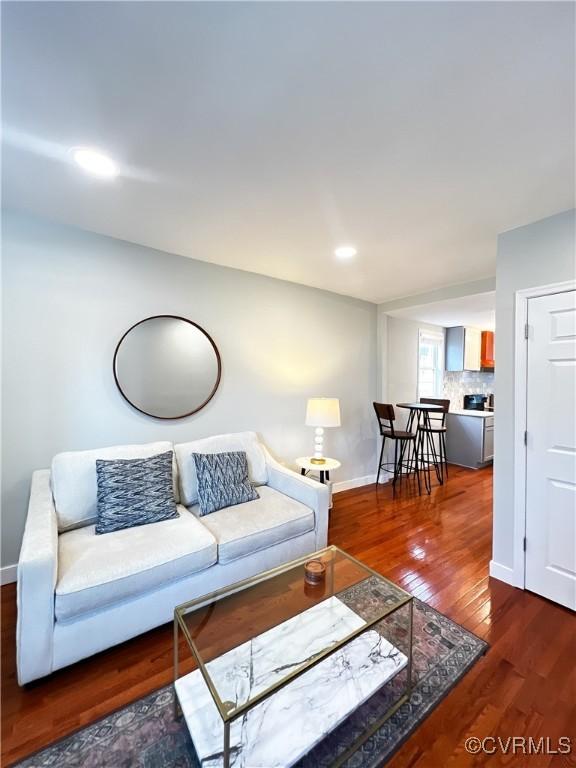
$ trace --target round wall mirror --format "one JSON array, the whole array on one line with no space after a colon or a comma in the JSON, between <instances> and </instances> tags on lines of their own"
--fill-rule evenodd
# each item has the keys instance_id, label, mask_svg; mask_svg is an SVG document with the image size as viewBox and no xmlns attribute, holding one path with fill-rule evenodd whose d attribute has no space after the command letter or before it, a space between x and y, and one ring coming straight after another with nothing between
<instances>
[{"instance_id":1,"label":"round wall mirror","mask_svg":"<svg viewBox=\"0 0 576 768\"><path fill-rule=\"evenodd\" d=\"M216 392L221 377L221 361L217 347L208 333L194 322L181 317L169 315L160 315L147 318L132 326L121 338L116 348L113 361L114 378L121 394L133 407L147 415L163 419L176 419L191 415L204 407Z\"/></svg>"}]
</instances>

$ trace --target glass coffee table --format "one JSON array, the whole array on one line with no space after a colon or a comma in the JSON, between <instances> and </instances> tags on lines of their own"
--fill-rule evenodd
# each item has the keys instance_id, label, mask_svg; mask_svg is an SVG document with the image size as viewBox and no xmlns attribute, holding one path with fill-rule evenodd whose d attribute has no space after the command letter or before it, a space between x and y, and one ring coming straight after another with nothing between
<instances>
[{"instance_id":1,"label":"glass coffee table","mask_svg":"<svg viewBox=\"0 0 576 768\"><path fill-rule=\"evenodd\" d=\"M267 768L292 766L363 705L386 691L385 707L342 751L335 764L340 765L410 696L412 681L413 596L335 546L330 547L176 607L174 617L174 675L176 716L184 716L202 768ZM307 578L305 564L312 560L323 563Z\"/></svg>"}]
</instances>

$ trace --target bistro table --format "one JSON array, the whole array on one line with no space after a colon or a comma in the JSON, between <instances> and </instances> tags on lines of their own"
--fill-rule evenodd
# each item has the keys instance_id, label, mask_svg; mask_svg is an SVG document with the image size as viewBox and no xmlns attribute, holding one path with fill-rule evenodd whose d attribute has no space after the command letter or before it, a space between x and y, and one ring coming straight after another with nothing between
<instances>
[{"instance_id":1,"label":"bistro table","mask_svg":"<svg viewBox=\"0 0 576 768\"><path fill-rule=\"evenodd\" d=\"M397 403L397 407L409 410L409 415L406 430L411 433L415 425L417 435L415 448L419 459L419 463L424 473L425 485L428 494L431 494L430 461L430 456L435 456L436 454L431 428L430 413L443 413L443 406L426 403L412 402L414 403ZM435 462L434 466L439 483L442 484L443 482Z\"/></svg>"}]
</instances>

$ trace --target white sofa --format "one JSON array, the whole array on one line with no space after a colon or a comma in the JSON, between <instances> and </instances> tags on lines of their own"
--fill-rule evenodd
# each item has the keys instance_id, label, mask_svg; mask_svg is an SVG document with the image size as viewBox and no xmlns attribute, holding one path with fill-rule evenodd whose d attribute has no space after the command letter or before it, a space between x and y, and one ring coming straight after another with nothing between
<instances>
[{"instance_id":1,"label":"white sofa","mask_svg":"<svg viewBox=\"0 0 576 768\"><path fill-rule=\"evenodd\" d=\"M59 454L53 460L51 469L33 472L30 501L18 568L17 664L19 684L24 684L172 620L174 606L324 547L327 542L328 488L283 467L272 458L253 432L243 432L177 445L165 442ZM174 449L174 472L179 518L96 536L95 525L97 502L95 459L144 457ZM259 499L198 517L196 477L191 452L246 451L251 481L258 485Z\"/></svg>"}]
</instances>

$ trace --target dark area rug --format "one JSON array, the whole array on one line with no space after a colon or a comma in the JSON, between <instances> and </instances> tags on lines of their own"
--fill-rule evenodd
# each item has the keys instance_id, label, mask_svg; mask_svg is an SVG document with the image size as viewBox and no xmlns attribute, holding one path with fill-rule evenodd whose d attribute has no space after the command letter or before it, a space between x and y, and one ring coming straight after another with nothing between
<instances>
[{"instance_id":1,"label":"dark area rug","mask_svg":"<svg viewBox=\"0 0 576 768\"><path fill-rule=\"evenodd\" d=\"M168 686L133 703L22 761L14 765L20 768L198 768L198 763L184 720L174 720L172 686ZM427 605L414 599L414 642L413 649L414 685L411 696L345 763L346 768L376 768L384 764L488 648L485 642ZM359 708L304 758L298 764L298 768L327 768L349 749L359 734L363 733L397 700L402 684L399 676ZM406 631L405 619L399 619L394 626L386 624L386 636L393 642L401 640ZM353 587L346 600L352 607L358 598Z\"/></svg>"}]
</instances>

